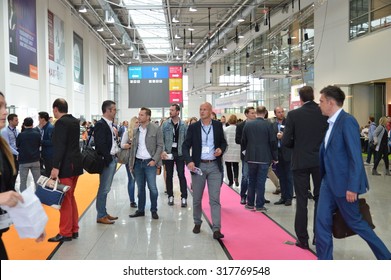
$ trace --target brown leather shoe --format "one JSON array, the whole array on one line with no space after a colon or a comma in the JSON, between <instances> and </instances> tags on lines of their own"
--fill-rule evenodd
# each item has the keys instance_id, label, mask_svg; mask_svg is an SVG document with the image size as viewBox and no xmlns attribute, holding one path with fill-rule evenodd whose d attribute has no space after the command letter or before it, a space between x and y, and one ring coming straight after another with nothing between
<instances>
[{"instance_id":1,"label":"brown leather shoe","mask_svg":"<svg viewBox=\"0 0 391 280\"><path fill-rule=\"evenodd\" d=\"M97 223L106 224L114 224L114 221L111 220L106 216L98 219L97 218Z\"/></svg>"},{"instance_id":2,"label":"brown leather shoe","mask_svg":"<svg viewBox=\"0 0 391 280\"><path fill-rule=\"evenodd\" d=\"M118 218L119 217L114 217L108 214L106 217L110 220L112 221L113 220L117 220Z\"/></svg>"}]
</instances>

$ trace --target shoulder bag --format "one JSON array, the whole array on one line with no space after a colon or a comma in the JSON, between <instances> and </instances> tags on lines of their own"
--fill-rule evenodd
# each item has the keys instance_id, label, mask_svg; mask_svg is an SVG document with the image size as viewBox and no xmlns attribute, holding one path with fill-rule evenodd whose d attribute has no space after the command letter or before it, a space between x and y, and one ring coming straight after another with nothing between
<instances>
[{"instance_id":1,"label":"shoulder bag","mask_svg":"<svg viewBox=\"0 0 391 280\"><path fill-rule=\"evenodd\" d=\"M87 143L86 147L83 149L82 154L82 161L83 169L87 171L88 173L93 174L98 174L102 172L105 166L104 157L98 154L98 152Z\"/></svg>"}]
</instances>

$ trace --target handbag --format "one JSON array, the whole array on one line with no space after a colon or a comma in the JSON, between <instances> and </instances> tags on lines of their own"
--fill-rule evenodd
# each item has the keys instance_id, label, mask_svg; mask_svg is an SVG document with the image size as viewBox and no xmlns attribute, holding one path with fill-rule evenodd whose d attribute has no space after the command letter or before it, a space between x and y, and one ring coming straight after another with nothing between
<instances>
[{"instance_id":1,"label":"handbag","mask_svg":"<svg viewBox=\"0 0 391 280\"><path fill-rule=\"evenodd\" d=\"M121 149L117 154L117 162L123 164L127 164L129 163L130 155L130 149Z\"/></svg>"},{"instance_id":2,"label":"handbag","mask_svg":"<svg viewBox=\"0 0 391 280\"><path fill-rule=\"evenodd\" d=\"M35 193L41 202L41 203L52 207L58 210L60 209L65 195L70 188L70 187L59 183L58 178L54 180L45 176L41 176L37 181L37 185Z\"/></svg>"},{"instance_id":3,"label":"handbag","mask_svg":"<svg viewBox=\"0 0 391 280\"><path fill-rule=\"evenodd\" d=\"M104 157L98 154L98 152L93 148L88 145L83 149L82 154L82 161L83 169L85 169L88 173L93 174L100 173L102 172L105 165L104 161Z\"/></svg>"},{"instance_id":4,"label":"handbag","mask_svg":"<svg viewBox=\"0 0 391 280\"><path fill-rule=\"evenodd\" d=\"M357 234L349 228L343 218L339 210L337 209L333 216L333 236L338 239L345 238ZM363 219L367 222L372 229L376 228L374 224L373 224L369 206L364 198L360 198L359 201L359 209Z\"/></svg>"}]
</instances>

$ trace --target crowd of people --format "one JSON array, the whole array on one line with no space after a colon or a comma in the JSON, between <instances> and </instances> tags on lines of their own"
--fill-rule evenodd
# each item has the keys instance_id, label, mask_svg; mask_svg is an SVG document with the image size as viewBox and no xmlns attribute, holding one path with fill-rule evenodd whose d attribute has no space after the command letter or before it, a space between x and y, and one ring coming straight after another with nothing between
<instances>
[{"instance_id":1,"label":"crowd of people","mask_svg":"<svg viewBox=\"0 0 391 280\"><path fill-rule=\"evenodd\" d=\"M14 114L6 114L4 94L0 94L1 123L0 160L1 184L0 205L14 206L21 198L15 190L16 176L20 175L20 191L26 189L27 176L30 169L35 183L41 173L71 187L66 195L60 211L59 234L48 239L49 242L71 241L79 236L78 211L74 193L79 176L83 173L81 152L88 145L93 146L104 162L104 168L100 173L96 204L96 222L100 224L113 225L119 217L109 214L106 204L117 166L117 154L122 150L128 150L128 158L123 162L127 170L130 208L137 209L128 216L134 218L146 216L146 188L149 188L150 210L151 219L159 219L157 178L160 168L164 166L164 180L168 205L172 207L175 203L173 178L175 166L179 181L180 207L187 207L188 186L192 187L193 203L194 234L201 233L202 215L202 197L206 186L208 188L213 238L218 240L224 238L222 230L220 192L224 179L229 187L240 188L240 202L246 210L266 213L270 202L265 196L265 184L268 177L276 187L274 194L281 196L275 205L292 206L292 200L296 198L296 210L294 227L297 238L296 246L309 250L308 215L308 199L315 200L312 242L316 247L318 259L332 259L332 215L338 208L348 225L366 241L378 259L391 259L391 253L362 218L358 206L358 196L366 192L368 185L361 152L360 131L356 119L342 109L345 95L339 87L329 86L320 91L320 104L315 102L313 87L305 86L299 90L301 107L291 111L286 117L283 107L274 107L274 119L268 119L269 112L265 106L249 107L244 109L245 121L232 114L227 118L223 116L218 120L211 104L207 102L200 104L199 116L185 121L180 118L180 107L177 103L170 106L169 117L157 122L152 121L152 111L145 106L140 109L138 115L117 125L115 121L117 109L115 101L107 100L102 103L102 118L92 123L78 120L69 114L66 100L60 98L55 100L52 106L55 122L51 122L48 112L39 112L39 124L35 129L31 118L24 119L22 132L17 131L18 117ZM382 117L377 127L371 117L367 132L369 142L367 164L371 162L371 153L375 154L375 163L372 170L372 175L379 175L376 168L383 157L386 170L385 175L390 175L388 160L390 137L390 118ZM2 240L0 245L1 259L8 258ZM185 165L191 173L191 183L185 177ZM239 169L240 163L242 168L240 177ZM43 240L44 232L38 240ZM137 200L135 195L137 185Z\"/></svg>"}]
</instances>

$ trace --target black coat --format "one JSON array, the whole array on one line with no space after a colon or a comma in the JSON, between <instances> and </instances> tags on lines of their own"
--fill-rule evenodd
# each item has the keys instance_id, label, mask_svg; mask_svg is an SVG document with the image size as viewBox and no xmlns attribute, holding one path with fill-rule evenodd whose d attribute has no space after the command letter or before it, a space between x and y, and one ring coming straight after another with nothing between
<instances>
[{"instance_id":1,"label":"black coat","mask_svg":"<svg viewBox=\"0 0 391 280\"><path fill-rule=\"evenodd\" d=\"M37 129L30 128L26 128L23 132L19 133L16 140L16 144L19 153L18 158L18 163L21 164L36 162L40 160L40 153L41 139L41 135Z\"/></svg>"},{"instance_id":2,"label":"black coat","mask_svg":"<svg viewBox=\"0 0 391 280\"><path fill-rule=\"evenodd\" d=\"M107 166L112 162L113 158L112 154L111 156L111 152L113 141L113 133L107 122L102 118L96 123L96 124L94 128L94 136L95 148L98 153L104 157L105 165Z\"/></svg>"},{"instance_id":3,"label":"black coat","mask_svg":"<svg viewBox=\"0 0 391 280\"><path fill-rule=\"evenodd\" d=\"M287 119L282 140L282 144L287 147L292 149L292 170L310 168L319 166L319 154L320 146L324 138L326 132L328 128L327 117L323 116L319 107L318 104L313 101L309 101L299 108L291 111L287 114Z\"/></svg>"},{"instance_id":4,"label":"black coat","mask_svg":"<svg viewBox=\"0 0 391 280\"><path fill-rule=\"evenodd\" d=\"M66 114L56 121L52 137L52 141L54 149L53 160L53 168L59 169L59 178L67 178L83 174L82 159L80 151L79 141L80 135L80 128L79 121L70 114Z\"/></svg>"}]
</instances>

